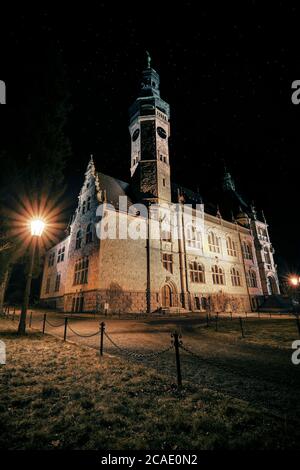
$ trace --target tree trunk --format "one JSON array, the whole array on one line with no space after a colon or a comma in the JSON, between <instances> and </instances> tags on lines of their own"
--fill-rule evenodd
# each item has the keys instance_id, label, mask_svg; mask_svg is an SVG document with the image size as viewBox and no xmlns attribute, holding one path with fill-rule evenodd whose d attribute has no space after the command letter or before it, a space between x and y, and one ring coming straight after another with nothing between
<instances>
[{"instance_id":1,"label":"tree trunk","mask_svg":"<svg viewBox=\"0 0 300 470\"><path fill-rule=\"evenodd\" d=\"M0 285L0 314L4 313L3 312L4 300L6 290L8 283L10 271L9 267L5 272L1 282Z\"/></svg>"}]
</instances>

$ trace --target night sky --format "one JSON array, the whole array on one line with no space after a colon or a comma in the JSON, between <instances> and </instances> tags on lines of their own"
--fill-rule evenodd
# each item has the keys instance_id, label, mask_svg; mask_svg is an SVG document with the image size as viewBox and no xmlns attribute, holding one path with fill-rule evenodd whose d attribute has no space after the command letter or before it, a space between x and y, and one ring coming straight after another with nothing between
<instances>
[{"instance_id":1,"label":"night sky","mask_svg":"<svg viewBox=\"0 0 300 470\"><path fill-rule=\"evenodd\" d=\"M19 10L1 13L1 42L0 79L6 81L8 104L1 108L1 119L5 119L8 106L16 106L16 101L26 97L26 77L31 65L47 58L47 43L51 42L62 54L66 65L73 108L70 117L67 131L71 140L73 153L66 171L66 180L69 185L68 196L78 193L89 156L93 152L98 170L124 180L129 180L130 144L128 129L128 107L136 97L141 73L146 64L145 50L150 50L153 66L161 76L161 96L171 105L171 130L170 157L173 180L193 189L199 188L204 197L220 184L225 161L235 180L237 189L250 203L253 199L257 209L263 209L270 226L270 232L281 271L299 269L298 219L300 106L291 103L291 83L300 78L300 53L299 44L300 8L278 2L262 9L259 2L244 2L231 6L214 3L210 8L202 2L183 2L175 8L173 1L167 8L162 8L162 2L141 2L120 8L117 4L97 2L97 8L85 2L75 6L73 2L65 11L60 7ZM9 138L14 134L14 129L10 129Z\"/></svg>"}]
</instances>

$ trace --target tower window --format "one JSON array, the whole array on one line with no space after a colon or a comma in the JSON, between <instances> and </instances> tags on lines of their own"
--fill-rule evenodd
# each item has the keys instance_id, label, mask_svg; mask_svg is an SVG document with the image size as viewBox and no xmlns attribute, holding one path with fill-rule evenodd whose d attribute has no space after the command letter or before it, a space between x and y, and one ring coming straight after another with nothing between
<instances>
[{"instance_id":1,"label":"tower window","mask_svg":"<svg viewBox=\"0 0 300 470\"><path fill-rule=\"evenodd\" d=\"M80 249L82 244L82 231L80 230L79 229L76 236L76 240L75 249Z\"/></svg>"},{"instance_id":2,"label":"tower window","mask_svg":"<svg viewBox=\"0 0 300 470\"><path fill-rule=\"evenodd\" d=\"M93 240L93 236L92 225L90 222L87 227L86 234L86 244L88 244L92 242Z\"/></svg>"},{"instance_id":3,"label":"tower window","mask_svg":"<svg viewBox=\"0 0 300 470\"><path fill-rule=\"evenodd\" d=\"M171 242L171 232L167 230L163 230L161 234L161 237L162 241Z\"/></svg>"},{"instance_id":4,"label":"tower window","mask_svg":"<svg viewBox=\"0 0 300 470\"><path fill-rule=\"evenodd\" d=\"M270 253L267 246L265 246L263 250L264 254L264 258L266 263L270 265L271 265L271 260Z\"/></svg>"},{"instance_id":5,"label":"tower window","mask_svg":"<svg viewBox=\"0 0 300 470\"><path fill-rule=\"evenodd\" d=\"M87 211L89 211L91 207L91 196L89 196L87 200Z\"/></svg>"},{"instance_id":6,"label":"tower window","mask_svg":"<svg viewBox=\"0 0 300 470\"><path fill-rule=\"evenodd\" d=\"M85 214L86 210L86 201L83 201L82 208L82 214Z\"/></svg>"},{"instance_id":7,"label":"tower window","mask_svg":"<svg viewBox=\"0 0 300 470\"><path fill-rule=\"evenodd\" d=\"M173 259L172 254L164 253L163 254L162 261L163 263L163 267L168 271L172 273L173 273Z\"/></svg>"},{"instance_id":8,"label":"tower window","mask_svg":"<svg viewBox=\"0 0 300 470\"><path fill-rule=\"evenodd\" d=\"M163 184L164 188L166 184L166 181L164 177L163 179Z\"/></svg>"}]
</instances>

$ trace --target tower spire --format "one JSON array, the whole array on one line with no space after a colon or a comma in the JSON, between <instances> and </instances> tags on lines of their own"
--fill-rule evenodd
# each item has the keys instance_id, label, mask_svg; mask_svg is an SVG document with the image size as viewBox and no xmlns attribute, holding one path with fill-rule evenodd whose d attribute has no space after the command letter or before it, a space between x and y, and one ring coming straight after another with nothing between
<instances>
[{"instance_id":1,"label":"tower spire","mask_svg":"<svg viewBox=\"0 0 300 470\"><path fill-rule=\"evenodd\" d=\"M224 168L223 185L223 189L226 190L230 190L235 191L235 184L233 179L230 173L227 169L224 162Z\"/></svg>"},{"instance_id":2,"label":"tower spire","mask_svg":"<svg viewBox=\"0 0 300 470\"><path fill-rule=\"evenodd\" d=\"M151 67L151 58L150 54L146 49L147 61L147 68L150 69Z\"/></svg>"}]
</instances>

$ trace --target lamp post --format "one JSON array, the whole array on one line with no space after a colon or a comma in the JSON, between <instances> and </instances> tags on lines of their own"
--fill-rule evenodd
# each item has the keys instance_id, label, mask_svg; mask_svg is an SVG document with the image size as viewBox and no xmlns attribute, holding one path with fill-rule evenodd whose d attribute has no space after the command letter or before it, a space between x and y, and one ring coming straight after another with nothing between
<instances>
[{"instance_id":1,"label":"lamp post","mask_svg":"<svg viewBox=\"0 0 300 470\"><path fill-rule=\"evenodd\" d=\"M31 255L29 270L27 278L26 285L22 307L19 324L18 330L18 334L21 335L25 334L26 330L26 318L29 301L34 263L35 252L38 238L41 236L45 227L45 223L40 219L33 219L30 224L32 240Z\"/></svg>"},{"instance_id":2,"label":"lamp post","mask_svg":"<svg viewBox=\"0 0 300 470\"><path fill-rule=\"evenodd\" d=\"M298 294L300 283L300 277L294 275L289 278L289 282L292 287L293 291L292 300L294 310L295 312L298 308Z\"/></svg>"}]
</instances>

